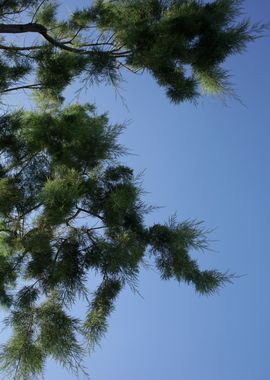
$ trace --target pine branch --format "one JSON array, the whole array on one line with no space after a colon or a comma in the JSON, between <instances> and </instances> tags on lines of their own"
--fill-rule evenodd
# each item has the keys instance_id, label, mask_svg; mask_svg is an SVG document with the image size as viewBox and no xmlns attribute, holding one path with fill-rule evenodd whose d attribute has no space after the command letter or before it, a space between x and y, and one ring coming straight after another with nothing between
<instances>
[{"instance_id":1,"label":"pine branch","mask_svg":"<svg viewBox=\"0 0 270 380\"><path fill-rule=\"evenodd\" d=\"M42 45L24 46L6 45L0 44L0 49L10 51L22 51L37 50L41 49L43 47Z\"/></svg>"},{"instance_id":2,"label":"pine branch","mask_svg":"<svg viewBox=\"0 0 270 380\"><path fill-rule=\"evenodd\" d=\"M19 90L30 89L40 89L42 88L42 84L33 84L31 85L27 85L19 86L11 88L5 89L6 90L1 90L0 93L6 93Z\"/></svg>"},{"instance_id":3,"label":"pine branch","mask_svg":"<svg viewBox=\"0 0 270 380\"><path fill-rule=\"evenodd\" d=\"M35 18L43 4L47 1L46 0L42 0L38 6L37 7L32 17L31 22L32 23L33 23Z\"/></svg>"},{"instance_id":4,"label":"pine branch","mask_svg":"<svg viewBox=\"0 0 270 380\"><path fill-rule=\"evenodd\" d=\"M65 42L61 42L57 40L48 34L47 28L41 24L35 23L30 23L26 24L0 24L0 34L10 34L33 33L37 33L39 34L52 45L63 50L71 52L76 54L87 55L91 55L94 51L88 50L75 48L67 45L73 42L73 40L79 32L79 30L71 40ZM110 52L114 57L120 58L124 58L128 56L132 52L131 50L115 53L120 49L115 49ZM104 43L100 43L97 41L96 43L85 45L84 46L94 47L99 46L113 46L113 44L109 42ZM30 50L29 48L11 47L6 47L5 45L1 45L0 48L10 50ZM37 49L40 47L29 47L32 49Z\"/></svg>"}]
</instances>

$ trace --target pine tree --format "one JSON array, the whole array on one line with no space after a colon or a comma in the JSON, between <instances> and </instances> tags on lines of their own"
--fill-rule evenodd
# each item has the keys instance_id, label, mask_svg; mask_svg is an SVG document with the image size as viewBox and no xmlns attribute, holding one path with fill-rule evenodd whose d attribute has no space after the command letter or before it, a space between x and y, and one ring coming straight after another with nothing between
<instances>
[{"instance_id":1,"label":"pine tree","mask_svg":"<svg viewBox=\"0 0 270 380\"><path fill-rule=\"evenodd\" d=\"M114 83L120 79L121 68L149 71L166 91L171 101L195 100L204 90L219 94L227 90L227 74L221 66L228 55L242 51L247 42L256 38L262 27L252 28L248 21L237 22L241 2L233 0L217 0L210 3L187 0L170 1L146 0L97 1L90 7L75 11L68 20L58 20L56 3L32 0L1 1L0 3L0 34L35 33L44 39L22 47L9 37L1 39L0 80L0 93L5 94L22 88L35 90L37 100L43 99L43 106L35 111L2 112L0 122L0 303L10 313L5 323L12 328L12 336L2 348L0 358L3 370L15 379L36 379L43 371L46 358L51 357L70 369L77 371L86 352L97 344L107 329L109 315L113 310L117 296L126 284L136 289L140 268L148 260L154 262L163 280L173 279L193 285L199 294L210 294L232 279L230 275L214 270L201 270L191 255L192 250L204 250L208 247L207 232L198 221L178 221L173 217L165 224L145 225L145 214L153 210L143 203L141 183L130 168L121 164L119 158L125 151L116 140L124 126L110 125L107 115L98 115L93 105L73 105L66 108L62 103L62 91L77 78L81 76L87 83L108 80ZM83 321L70 316L70 309L79 296L83 296L90 307ZM87 280L92 272L100 274L101 282L90 301Z\"/></svg>"},{"instance_id":2,"label":"pine tree","mask_svg":"<svg viewBox=\"0 0 270 380\"><path fill-rule=\"evenodd\" d=\"M230 280L230 276L215 270L201 271L189 253L191 249L203 250L207 248L206 232L199 223L190 221L178 222L173 218L165 225L157 224L150 226L144 225L144 215L152 210L142 202L140 184L129 167L119 164L117 158L123 151L116 138L122 129L121 125L111 126L106 115L97 115L93 106L74 105L54 112L31 112L21 111L0 116L0 139L1 161L0 181L1 245L0 257L1 263L0 303L9 310L10 315L6 322L13 328L13 336L3 348L2 368L15 372L15 378L26 379L31 375L35 378L43 369L45 359L50 355L62 364L76 370L83 355L82 345L78 343L78 334L83 335L91 349L106 331L108 317L114 307L114 301L125 284L135 288L141 265L152 257L163 279L171 279L192 284L200 294L210 294L225 282ZM88 300L87 277L93 271L99 274L102 281L89 305L89 312L83 321L78 321L65 312L81 294Z\"/></svg>"},{"instance_id":3,"label":"pine tree","mask_svg":"<svg viewBox=\"0 0 270 380\"><path fill-rule=\"evenodd\" d=\"M121 68L136 72L145 70L152 74L160 86L164 87L170 100L176 103L187 100L194 101L203 93L218 94L231 94L228 72L221 66L228 56L244 51L247 43L258 37L266 26L262 25L251 26L248 20L239 20L242 0L217 0L209 2L197 0L97 0L90 6L73 12L68 19L62 20L57 17L57 4L53 1L27 0L6 1L2 0L0 4L0 33L2 37L0 48L2 53L0 63L1 76L0 81L0 93L7 93L16 89L38 89L38 96L61 100L61 91L76 78L80 77L88 85L94 81L101 82L107 81L116 85L121 78ZM21 45L9 36L29 33L41 38L30 39L29 44Z\"/></svg>"}]
</instances>

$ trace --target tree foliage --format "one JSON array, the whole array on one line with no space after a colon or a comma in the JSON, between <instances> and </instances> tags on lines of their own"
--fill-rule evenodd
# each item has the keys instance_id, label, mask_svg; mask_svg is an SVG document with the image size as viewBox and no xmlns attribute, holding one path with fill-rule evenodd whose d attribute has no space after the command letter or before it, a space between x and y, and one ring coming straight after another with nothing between
<instances>
[{"instance_id":1,"label":"tree foliage","mask_svg":"<svg viewBox=\"0 0 270 380\"><path fill-rule=\"evenodd\" d=\"M81 77L85 83L105 81L116 84L121 77L121 69L127 69L134 72L147 70L165 90L171 101L177 103L187 100L194 101L204 92L212 94L230 94L228 72L222 66L226 58L245 49L247 42L257 38L265 26L261 25L252 26L247 19L239 20L242 0L218 0L207 2L196 0L97 0L87 7L72 12L67 19L62 20L57 17L58 7L54 1L1 1L0 8L0 33L3 37L0 47L2 54L0 64L1 70L4 74L0 82L0 92L9 92L18 87L23 88L38 89L55 100L59 100L62 90L76 78ZM35 33L41 39L30 39L29 45L20 46L15 40L10 41L10 33Z\"/></svg>"},{"instance_id":2,"label":"tree foliage","mask_svg":"<svg viewBox=\"0 0 270 380\"><path fill-rule=\"evenodd\" d=\"M98 115L93 105L63 105L63 90L77 78L82 78L86 83L110 81L115 84L120 78L122 68L134 71L147 70L166 91L171 101L195 100L205 90L211 93L222 93L228 89L227 74L221 65L227 57L243 50L247 42L257 37L261 27L251 27L248 21L239 21L240 0L218 0L211 2L187 0L136 0L96 1L87 8L75 10L66 20L59 20L56 3L48 1L26 0L6 1L0 2L0 33L3 37L0 46L0 91L2 95L18 89L31 89L36 91L36 100L42 100L43 106L33 111L19 110L0 113L0 301L9 313L5 323L12 328L12 336L3 347L0 357L3 370L15 379L35 379L43 372L46 358L52 357L66 367L77 371L86 352L95 346L107 330L108 318L113 309L119 292L127 285L135 290L141 266L151 259L164 280L173 279L193 285L199 294L210 294L232 278L216 270L202 270L192 256L192 250L207 250L207 231L196 221L178 221L173 217L165 224L145 225L145 215L152 209L143 203L141 185L131 169L120 162L119 158L125 151L116 140L124 126L110 125L107 115ZM89 308L84 319L78 320L71 315L72 306L80 296L85 298ZM21 45L11 35L31 32L40 39L30 37L30 45ZM97 289L89 289L88 281L90 273L98 273L101 283Z\"/></svg>"},{"instance_id":3,"label":"tree foliage","mask_svg":"<svg viewBox=\"0 0 270 380\"><path fill-rule=\"evenodd\" d=\"M141 188L131 169L118 163L117 156L123 152L117 141L117 137L123 126L110 126L106 115L97 115L93 106L74 105L51 113L18 111L12 114L3 115L0 119L0 138L1 160L0 188L1 238L1 271L0 296L1 304L10 310L10 314L7 323L13 327L13 336L3 349L3 367L16 371L17 378L27 378L30 374L35 377L42 370L46 357L50 356L64 364L76 369L83 352L77 338L78 332L84 336L90 347L94 346L107 329L107 318L113 309L115 300L121 289L127 284L134 288L142 264L152 255L163 280L172 278L192 284L200 294L209 294L229 279L228 275L212 270L202 271L190 256L190 249L207 249L206 236L199 223L188 221L179 223L172 219L168 224L148 226L144 225L144 217L148 210L141 199ZM84 321L75 320L65 312L81 295L88 299L87 275L93 271L101 276L102 282L95 292Z\"/></svg>"}]
</instances>

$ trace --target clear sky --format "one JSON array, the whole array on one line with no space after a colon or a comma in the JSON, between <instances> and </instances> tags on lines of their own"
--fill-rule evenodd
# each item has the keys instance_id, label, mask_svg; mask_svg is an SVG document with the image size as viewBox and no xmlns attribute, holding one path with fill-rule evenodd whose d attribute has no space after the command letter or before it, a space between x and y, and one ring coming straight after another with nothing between
<instances>
[{"instance_id":1,"label":"clear sky","mask_svg":"<svg viewBox=\"0 0 270 380\"><path fill-rule=\"evenodd\" d=\"M243 104L231 99L226 106L217 99L205 98L196 107L192 104L172 105L151 77L126 75L120 91L127 107L110 87L91 88L81 95L80 102L95 102L100 112L108 110L113 122L128 122L128 126L121 138L122 143L127 146L132 154L123 159L138 172L145 170L144 179L147 203L164 206L146 218L149 223L166 221L175 211L179 219L194 218L205 221L205 226L214 229L210 236L212 251L197 256L202 267L234 272L240 275L233 284L227 286L211 297L203 297L196 294L193 288L172 281L166 282L160 280L158 273L151 271L142 271L140 278L140 296L134 295L128 287L120 296L110 322L109 330L101 345L85 363L93 380L249 380L270 380L270 333L269 329L270 313L269 284L270 252L270 179L269 175L270 119L270 48L270 37L267 36L249 45L245 54L231 58L226 65L233 73L232 81ZM253 21L270 21L270 0L247 0L244 8ZM44 379L70 380L76 377L49 362ZM76 5L88 3L80 0Z\"/></svg>"}]
</instances>

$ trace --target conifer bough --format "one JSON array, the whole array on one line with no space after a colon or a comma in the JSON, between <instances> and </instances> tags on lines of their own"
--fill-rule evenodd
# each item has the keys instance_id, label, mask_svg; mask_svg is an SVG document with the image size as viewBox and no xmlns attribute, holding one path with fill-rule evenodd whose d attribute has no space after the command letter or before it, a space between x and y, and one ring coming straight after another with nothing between
<instances>
[{"instance_id":1,"label":"conifer bough","mask_svg":"<svg viewBox=\"0 0 270 380\"><path fill-rule=\"evenodd\" d=\"M259 36L266 25L251 26L248 20L239 20L242 0L218 0L210 2L195 0L122 0L109 1L101 0L94 1L92 6L74 11L67 20L59 20L57 16L57 4L53 1L24 0L8 1L2 0L0 4L0 34L2 38L0 45L1 55L0 67L3 73L0 80L0 93L6 93L19 89L35 89L42 90L46 95L58 100L63 89L79 76L86 83L106 81L116 84L120 80L122 68L135 72L147 70L165 90L171 101L177 103L187 100L194 101L203 93L218 94L230 94L231 90L229 85L228 74L222 65L226 58L245 49L246 44ZM34 42L22 46L9 37L14 34L24 34L31 33L34 37Z\"/></svg>"},{"instance_id":2,"label":"conifer bough","mask_svg":"<svg viewBox=\"0 0 270 380\"><path fill-rule=\"evenodd\" d=\"M113 309L114 302L121 289L127 284L134 288L141 265L152 255L163 279L174 278L194 285L198 293L209 294L231 278L227 275L213 270L201 271L189 254L190 249L204 250L207 246L206 236L199 223L189 221L178 223L173 219L166 225L157 224L146 227L143 222L144 216L149 210L140 199L141 189L130 168L117 163L116 157L121 153L121 148L117 143L116 138L122 127L109 125L106 115L96 116L93 106L74 105L51 114L38 112L34 113L22 111L2 116L0 120L0 139L1 159L0 177L1 246L0 257L0 300L2 305L9 309L10 315L6 321L13 329L13 336L3 348L2 360L4 369L14 371L18 379L27 379L30 374L36 376L42 370L46 357L50 356L73 369L77 369L84 352L77 340L77 334L82 334L92 348L107 329L107 317ZM89 305L89 310L83 322L73 319L65 312L80 295L88 299L88 274L93 271L99 273L102 281Z\"/></svg>"},{"instance_id":3,"label":"conifer bough","mask_svg":"<svg viewBox=\"0 0 270 380\"><path fill-rule=\"evenodd\" d=\"M251 27L248 21L238 21L240 2L232 0L218 0L210 3L199 1L124 0L118 1L96 1L90 7L73 12L68 20L58 20L55 2L29 0L4 1L0 2L1 57L0 62L0 92L4 95L14 90L34 89L40 107L35 111L1 112L0 121L0 301L9 313L5 323L12 328L12 336L2 348L1 360L2 370L15 379L37 379L43 370L46 358L52 357L63 365L75 371L79 370L85 353L85 346L81 337L87 342L86 348L93 348L107 330L107 317L112 312L116 298L125 284L135 288L140 268L148 259L154 262L163 279L175 279L193 285L200 294L209 294L232 278L228 275L215 270L201 270L189 252L193 250L205 250L207 246L206 232L200 223L189 221L177 222L174 217L166 224L144 225L144 215L152 209L143 204L140 184L130 168L119 163L118 158L124 150L116 141L122 129L121 125L111 126L106 115L98 115L92 105L74 105L67 107L61 106L63 90L78 77L89 83L96 81L116 83L120 78L121 68L133 71L148 70L165 90L172 102L194 100L205 90L214 93L222 93L228 89L227 74L221 66L227 56L243 50L247 42L256 38L263 27ZM89 309L83 321L72 317L68 311L80 295L84 297ZM102 282L88 302L88 279L91 272L99 273ZM10 36L30 32L38 36L30 45L20 45Z\"/></svg>"}]
</instances>

